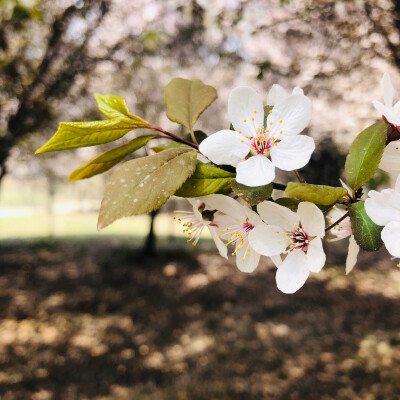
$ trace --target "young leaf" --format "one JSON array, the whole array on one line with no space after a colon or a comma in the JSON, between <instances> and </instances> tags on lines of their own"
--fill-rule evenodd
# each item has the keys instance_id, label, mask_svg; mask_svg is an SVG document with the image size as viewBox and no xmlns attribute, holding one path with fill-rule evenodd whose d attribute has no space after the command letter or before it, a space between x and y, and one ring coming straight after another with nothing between
<instances>
[{"instance_id":1,"label":"young leaf","mask_svg":"<svg viewBox=\"0 0 400 400\"><path fill-rule=\"evenodd\" d=\"M140 136L121 146L103 153L91 159L70 174L69 179L70 182L91 177L102 173L110 169L121 161L129 154L146 145L152 139L161 137L158 135L149 135L147 136Z\"/></svg>"},{"instance_id":2,"label":"young leaf","mask_svg":"<svg viewBox=\"0 0 400 400\"><path fill-rule=\"evenodd\" d=\"M157 209L167 201L195 171L197 152L184 148L176 148L163 151L154 155L129 161L118 167L107 182L99 214L98 225L99 230L104 228L119 218L147 213Z\"/></svg>"},{"instance_id":3,"label":"young leaf","mask_svg":"<svg viewBox=\"0 0 400 400\"><path fill-rule=\"evenodd\" d=\"M193 132L193 127L199 117L204 111L208 107L214 102L217 97L217 92L212 86L206 85L201 80L189 80L181 78L176 78L169 82L165 89L165 99L167 114L167 116L171 121L176 122L186 127L191 132Z\"/></svg>"},{"instance_id":4,"label":"young leaf","mask_svg":"<svg viewBox=\"0 0 400 400\"><path fill-rule=\"evenodd\" d=\"M198 162L194 173L175 194L176 196L185 197L197 197L215 193L227 194L231 192L231 181L235 176L235 174L220 169L200 162Z\"/></svg>"},{"instance_id":5,"label":"young leaf","mask_svg":"<svg viewBox=\"0 0 400 400\"><path fill-rule=\"evenodd\" d=\"M236 194L247 202L250 206L256 205L260 203L265 200L269 199L271 196L273 188L272 184L264 185L263 186L249 187L239 183L234 179L233 179L231 183L231 187Z\"/></svg>"},{"instance_id":6,"label":"young leaf","mask_svg":"<svg viewBox=\"0 0 400 400\"><path fill-rule=\"evenodd\" d=\"M119 119L85 122L61 122L57 131L51 139L46 144L36 151L36 154L52 151L66 150L97 145L107 143L119 139L132 130L140 128L145 128L149 126L147 122L136 116L132 116L128 119Z\"/></svg>"},{"instance_id":7,"label":"young leaf","mask_svg":"<svg viewBox=\"0 0 400 400\"><path fill-rule=\"evenodd\" d=\"M346 159L345 168L345 177L350 187L355 191L371 179L378 167L384 150L387 136L387 124L383 121L374 124L367 128L358 135L353 142L350 148L350 151Z\"/></svg>"},{"instance_id":8,"label":"young leaf","mask_svg":"<svg viewBox=\"0 0 400 400\"><path fill-rule=\"evenodd\" d=\"M351 222L351 226L353 234L358 245L364 250L372 252L377 251L381 247L383 243L381 237L381 232L383 227L377 225L370 219L365 210L364 205L364 201L360 201L349 205L349 210Z\"/></svg>"},{"instance_id":9,"label":"young leaf","mask_svg":"<svg viewBox=\"0 0 400 400\"><path fill-rule=\"evenodd\" d=\"M347 189L340 187L334 187L322 185L316 185L303 183L289 182L286 189L284 193L289 196L302 200L314 203L314 204L327 206L335 203L347 194Z\"/></svg>"},{"instance_id":10,"label":"young leaf","mask_svg":"<svg viewBox=\"0 0 400 400\"><path fill-rule=\"evenodd\" d=\"M125 118L130 117L129 111L126 103L124 99L118 96L110 95L105 95L95 94L95 98L99 109L101 113L110 119L115 118Z\"/></svg>"}]
</instances>

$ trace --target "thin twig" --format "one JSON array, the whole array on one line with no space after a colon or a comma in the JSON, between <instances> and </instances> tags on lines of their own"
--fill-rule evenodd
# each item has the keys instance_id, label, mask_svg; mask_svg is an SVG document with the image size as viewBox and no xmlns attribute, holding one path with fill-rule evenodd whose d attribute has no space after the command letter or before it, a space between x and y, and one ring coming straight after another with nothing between
<instances>
[{"instance_id":1,"label":"thin twig","mask_svg":"<svg viewBox=\"0 0 400 400\"><path fill-rule=\"evenodd\" d=\"M174 141L182 143L187 145L197 150L198 150L198 145L196 144L181 138L177 136L170 132L166 131L160 127L153 125L149 125L149 129L152 129L160 132L172 138Z\"/></svg>"},{"instance_id":2,"label":"thin twig","mask_svg":"<svg viewBox=\"0 0 400 400\"><path fill-rule=\"evenodd\" d=\"M341 222L346 218L349 216L349 212L345 212L347 213L345 214L339 219L335 222L325 229L325 232L327 232L333 228L333 227L337 225Z\"/></svg>"}]
</instances>

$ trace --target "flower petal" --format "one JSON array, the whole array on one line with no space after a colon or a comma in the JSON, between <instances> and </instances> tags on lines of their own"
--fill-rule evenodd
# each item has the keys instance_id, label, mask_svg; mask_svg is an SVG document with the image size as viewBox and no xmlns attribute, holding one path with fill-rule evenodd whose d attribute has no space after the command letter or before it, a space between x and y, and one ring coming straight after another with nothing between
<instances>
[{"instance_id":1,"label":"flower petal","mask_svg":"<svg viewBox=\"0 0 400 400\"><path fill-rule=\"evenodd\" d=\"M395 186L395 190L400 193L400 174L399 174L396 180Z\"/></svg>"},{"instance_id":2,"label":"flower petal","mask_svg":"<svg viewBox=\"0 0 400 400\"><path fill-rule=\"evenodd\" d=\"M308 163L315 148L315 144L313 138L303 135L293 136L285 138L272 147L270 151L272 162L276 167L282 170L290 171L304 167Z\"/></svg>"},{"instance_id":3,"label":"flower petal","mask_svg":"<svg viewBox=\"0 0 400 400\"><path fill-rule=\"evenodd\" d=\"M346 260L346 275L350 273L355 265L357 261L357 257L360 249L358 245L355 240L354 236L352 234L350 237L349 243L348 254Z\"/></svg>"},{"instance_id":4,"label":"flower petal","mask_svg":"<svg viewBox=\"0 0 400 400\"><path fill-rule=\"evenodd\" d=\"M304 93L303 89L297 86L293 89L292 94L293 95L304 95Z\"/></svg>"},{"instance_id":5,"label":"flower petal","mask_svg":"<svg viewBox=\"0 0 400 400\"><path fill-rule=\"evenodd\" d=\"M385 189L380 192L372 190L368 193L369 198L365 200L365 209L367 214L375 224L383 226L387 224L392 221L400 221L400 211L399 207L400 203L400 193L392 189Z\"/></svg>"},{"instance_id":6,"label":"flower petal","mask_svg":"<svg viewBox=\"0 0 400 400\"><path fill-rule=\"evenodd\" d=\"M374 106L382 116L384 116L388 122L397 126L400 125L400 118L395 113L393 108L390 108L379 102L375 100L372 102Z\"/></svg>"},{"instance_id":7,"label":"flower petal","mask_svg":"<svg viewBox=\"0 0 400 400\"><path fill-rule=\"evenodd\" d=\"M298 224L299 220L298 215L289 209L278 204L269 201L265 201L257 205L257 211L263 221L267 224L274 225L283 228L293 228L294 224Z\"/></svg>"},{"instance_id":8,"label":"flower petal","mask_svg":"<svg viewBox=\"0 0 400 400\"><path fill-rule=\"evenodd\" d=\"M213 210L217 210L223 213L228 215L234 219L242 222L246 220L246 216L245 207L240 204L239 202L228 196L220 194L214 194L206 196L201 197L198 199L204 201L208 209Z\"/></svg>"},{"instance_id":9,"label":"flower petal","mask_svg":"<svg viewBox=\"0 0 400 400\"><path fill-rule=\"evenodd\" d=\"M273 181L275 177L275 170L273 165L269 159L262 155L256 155L238 164L236 170L236 181L244 185L253 187L258 186L266 185Z\"/></svg>"},{"instance_id":10,"label":"flower petal","mask_svg":"<svg viewBox=\"0 0 400 400\"><path fill-rule=\"evenodd\" d=\"M225 164L234 165L244 158L250 152L251 146L250 141L245 137L237 132L229 130L221 130L208 137L200 143L199 148L200 152L203 154L213 162L219 164Z\"/></svg>"},{"instance_id":11,"label":"flower petal","mask_svg":"<svg viewBox=\"0 0 400 400\"><path fill-rule=\"evenodd\" d=\"M284 252L287 246L285 237L283 236L285 232L284 229L277 226L271 225L258 225L250 232L248 237L251 248L255 250L256 252L266 256L273 256L278 255Z\"/></svg>"},{"instance_id":12,"label":"flower petal","mask_svg":"<svg viewBox=\"0 0 400 400\"><path fill-rule=\"evenodd\" d=\"M244 86L240 86L231 91L228 101L228 111L230 119L235 130L247 136L254 136L256 132L257 128L259 128L263 125L264 115L264 111L262 101L260 97L256 91L250 87Z\"/></svg>"},{"instance_id":13,"label":"flower petal","mask_svg":"<svg viewBox=\"0 0 400 400\"><path fill-rule=\"evenodd\" d=\"M310 236L317 236L322 238L325 234L325 220L322 212L315 204L308 202L301 202L298 207L297 214L300 220L302 227L306 233Z\"/></svg>"},{"instance_id":14,"label":"flower petal","mask_svg":"<svg viewBox=\"0 0 400 400\"><path fill-rule=\"evenodd\" d=\"M219 253L222 257L227 259L227 253L228 249L227 248L222 241L218 236L218 234L216 228L212 226L208 226L208 228L213 239L219 252Z\"/></svg>"},{"instance_id":15,"label":"flower petal","mask_svg":"<svg viewBox=\"0 0 400 400\"><path fill-rule=\"evenodd\" d=\"M326 256L324 252L322 244L322 240L318 237L317 237L310 241L307 252L306 257L307 255L307 266L310 271L316 273L320 272L324 265L326 260Z\"/></svg>"},{"instance_id":16,"label":"flower petal","mask_svg":"<svg viewBox=\"0 0 400 400\"><path fill-rule=\"evenodd\" d=\"M277 256L270 256L270 258L276 267L278 267L282 264L282 260L280 255L275 255Z\"/></svg>"},{"instance_id":17,"label":"flower petal","mask_svg":"<svg viewBox=\"0 0 400 400\"><path fill-rule=\"evenodd\" d=\"M388 144L385 148L379 166L379 168L389 173L400 173L400 141L395 141Z\"/></svg>"},{"instance_id":18,"label":"flower petal","mask_svg":"<svg viewBox=\"0 0 400 400\"><path fill-rule=\"evenodd\" d=\"M305 129L311 120L311 101L305 95L290 95L289 97L275 105L267 119L267 127L270 131L272 136L277 138L282 137L296 135Z\"/></svg>"},{"instance_id":19,"label":"flower petal","mask_svg":"<svg viewBox=\"0 0 400 400\"><path fill-rule=\"evenodd\" d=\"M387 107L392 107L393 103L394 94L394 90L389 74L385 72L382 78L381 82L381 86L383 91L384 103Z\"/></svg>"},{"instance_id":20,"label":"flower petal","mask_svg":"<svg viewBox=\"0 0 400 400\"><path fill-rule=\"evenodd\" d=\"M289 294L295 293L299 289L303 286L307 279L310 273L307 267L307 258L305 254L301 251L296 251L289 254L277 270L276 277L276 281L278 289L284 293Z\"/></svg>"},{"instance_id":21,"label":"flower petal","mask_svg":"<svg viewBox=\"0 0 400 400\"><path fill-rule=\"evenodd\" d=\"M274 106L281 101L285 99L289 96L286 91L281 85L277 84L273 84L267 95L267 105L270 106Z\"/></svg>"},{"instance_id":22,"label":"flower petal","mask_svg":"<svg viewBox=\"0 0 400 400\"><path fill-rule=\"evenodd\" d=\"M386 248L391 255L396 258L400 257L400 222L396 221L392 221L382 229L381 236Z\"/></svg>"},{"instance_id":23,"label":"flower petal","mask_svg":"<svg viewBox=\"0 0 400 400\"><path fill-rule=\"evenodd\" d=\"M242 246L236 254L236 265L240 271L248 273L252 273L257 267L259 263L260 258L260 254L250 249L249 244L245 242L243 248Z\"/></svg>"}]
</instances>

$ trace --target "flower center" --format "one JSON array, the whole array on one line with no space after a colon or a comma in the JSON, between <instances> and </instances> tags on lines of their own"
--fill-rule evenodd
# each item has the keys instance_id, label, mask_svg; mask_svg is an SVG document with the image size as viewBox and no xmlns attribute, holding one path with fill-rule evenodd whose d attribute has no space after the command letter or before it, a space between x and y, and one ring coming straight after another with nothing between
<instances>
[{"instance_id":1,"label":"flower center","mask_svg":"<svg viewBox=\"0 0 400 400\"><path fill-rule=\"evenodd\" d=\"M243 224L239 224L230 226L220 230L219 238L222 238L228 242L225 246L232 244L235 248L231 255L235 255L242 247L247 247L246 251L243 257L249 256L250 250L248 243L248 236L252 229L254 229L254 225L246 220ZM244 258L241 259L244 261Z\"/></svg>"},{"instance_id":2,"label":"flower center","mask_svg":"<svg viewBox=\"0 0 400 400\"><path fill-rule=\"evenodd\" d=\"M301 227L294 224L292 229L287 228L286 231L288 232L283 235L287 238L288 249L283 254L287 254L296 250L303 250L303 251L307 250L310 241L307 233Z\"/></svg>"},{"instance_id":3,"label":"flower center","mask_svg":"<svg viewBox=\"0 0 400 400\"><path fill-rule=\"evenodd\" d=\"M198 211L200 212L201 216L201 221L199 218L194 212L188 211L174 211L175 216L174 219L178 221L178 223L182 225L183 229L182 231L186 236L187 242L192 244L195 247L204 228L208 224L213 221L216 210L205 210L205 204L201 203L198 207Z\"/></svg>"},{"instance_id":4,"label":"flower center","mask_svg":"<svg viewBox=\"0 0 400 400\"><path fill-rule=\"evenodd\" d=\"M262 155L269 152L272 146L273 138L269 138L266 134L267 133L260 133L255 136L251 142L252 149L256 154L260 154Z\"/></svg>"}]
</instances>

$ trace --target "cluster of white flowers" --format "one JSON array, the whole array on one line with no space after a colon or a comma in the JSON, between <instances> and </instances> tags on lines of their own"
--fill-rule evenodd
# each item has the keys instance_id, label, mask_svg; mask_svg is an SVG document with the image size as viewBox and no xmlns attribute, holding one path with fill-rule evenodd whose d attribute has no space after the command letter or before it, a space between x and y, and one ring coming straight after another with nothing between
<instances>
[{"instance_id":1,"label":"cluster of white flowers","mask_svg":"<svg viewBox=\"0 0 400 400\"><path fill-rule=\"evenodd\" d=\"M327 217L329 224L335 224L330 228L326 228L324 214L314 203L300 202L295 212L272 201L264 201L257 205L257 212L242 201L220 194L215 194L189 200L194 208L191 212L177 212L176 217L183 226L189 242L195 246L204 227L208 228L221 255L226 258L229 252L236 256L236 264L240 271L251 273L256 269L262 256L269 256L277 268L276 277L277 286L283 293L293 293L302 287L311 273L319 273L324 266L326 258L322 243L327 230L332 237L327 242L349 238L349 248L346 263L346 274L350 272L356 264L359 248L353 235L349 218L345 208L334 207ZM311 102L297 86L290 95L279 85L273 85L267 97L266 118L262 101L258 94L250 87L239 87L233 90L229 96L228 111L234 130L222 130L205 139L199 146L199 151L212 162L218 164L227 164L236 167L236 182L252 187L270 184L275 177L275 167L285 171L292 171L307 165L315 146L314 141L310 136L299 135L309 124L311 117ZM382 239L393 257L400 257L400 175L394 189L386 189L380 192L370 191L364 205L367 213L374 223L383 226ZM374 105L381 113L384 120L396 128L400 127L400 101L393 106L393 87L389 77L386 73L382 80L384 95L384 104L374 100ZM380 166L385 171L400 172L399 142L393 142L386 147ZM352 190L342 182L349 194L353 198Z\"/></svg>"}]
</instances>

